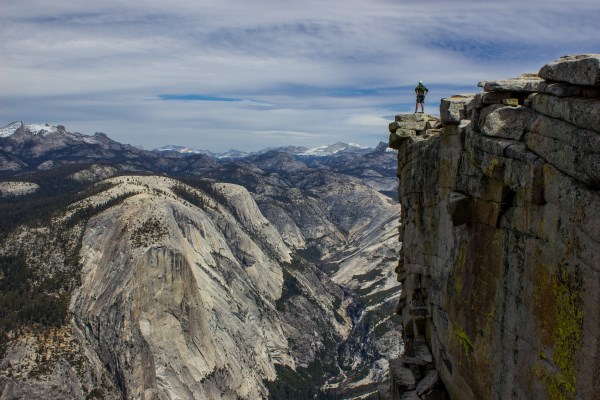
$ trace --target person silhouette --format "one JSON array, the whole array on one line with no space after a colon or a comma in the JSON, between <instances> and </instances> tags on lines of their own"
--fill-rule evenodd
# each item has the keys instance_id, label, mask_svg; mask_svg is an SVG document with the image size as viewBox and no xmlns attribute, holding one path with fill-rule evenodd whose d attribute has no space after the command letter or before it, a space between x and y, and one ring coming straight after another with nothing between
<instances>
[{"instance_id":1,"label":"person silhouette","mask_svg":"<svg viewBox=\"0 0 600 400\"><path fill-rule=\"evenodd\" d=\"M424 105L425 95L429 92L428 88L424 86L422 81L419 81L419 83L415 88L416 100L415 109L415 113L417 113L419 103L420 105L421 103L421 113L424 113Z\"/></svg>"}]
</instances>

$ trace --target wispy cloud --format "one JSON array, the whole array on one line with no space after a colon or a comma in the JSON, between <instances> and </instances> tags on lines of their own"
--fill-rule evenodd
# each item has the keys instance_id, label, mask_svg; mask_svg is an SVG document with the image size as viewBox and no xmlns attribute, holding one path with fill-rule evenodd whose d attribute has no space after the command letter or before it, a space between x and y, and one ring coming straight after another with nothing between
<instances>
[{"instance_id":1,"label":"wispy cloud","mask_svg":"<svg viewBox=\"0 0 600 400\"><path fill-rule=\"evenodd\" d=\"M435 111L441 97L476 89L479 80L511 77L523 72L535 72L543 64L567 53L600 52L597 40L600 35L600 6L596 0L550 0L489 2L432 0L415 4L390 0L304 1L177 0L170 2L151 0L127 3L117 0L98 2L74 0L3 2L0 27L0 124L22 119L36 123L54 122L88 134L101 130L122 141L154 147L170 143L217 150L245 146L249 149L288 144L312 145L338 141L351 141L371 145L387 138L384 117L414 108L412 86L423 79L431 90L427 102L428 111Z\"/></svg>"},{"instance_id":2,"label":"wispy cloud","mask_svg":"<svg viewBox=\"0 0 600 400\"><path fill-rule=\"evenodd\" d=\"M180 101L202 101L225 102L236 102L243 101L240 99L232 98L215 96L202 94L161 94L157 96L161 100L165 100L169 101L173 100Z\"/></svg>"}]
</instances>

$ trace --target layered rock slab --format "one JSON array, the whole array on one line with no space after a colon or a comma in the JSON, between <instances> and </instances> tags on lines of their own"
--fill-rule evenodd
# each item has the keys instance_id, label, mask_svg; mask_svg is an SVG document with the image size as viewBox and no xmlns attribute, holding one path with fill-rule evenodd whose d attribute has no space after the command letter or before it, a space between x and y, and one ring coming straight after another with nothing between
<instances>
[{"instance_id":1,"label":"layered rock slab","mask_svg":"<svg viewBox=\"0 0 600 400\"><path fill-rule=\"evenodd\" d=\"M586 55L578 55L564 56L557 60L542 67L539 72L539 76L547 80L565 82L577 85L596 86L600 85L600 54L588 54Z\"/></svg>"},{"instance_id":2,"label":"layered rock slab","mask_svg":"<svg viewBox=\"0 0 600 400\"><path fill-rule=\"evenodd\" d=\"M397 311L402 315L406 343L425 337L434 358L435 367L452 398L471 399L540 398L595 398L599 396L600 346L600 304L597 286L600 273L597 257L600 252L600 196L596 171L600 157L597 147L599 118L595 107L598 101L597 54L562 59L541 69L539 76L527 75L516 79L483 82L484 93L445 99L440 106L444 124L442 131L425 139L399 134L397 126L391 145L399 149L399 196L402 208L401 237L404 241L397 272L404 288ZM418 390L406 386L405 396L418 396Z\"/></svg>"}]
</instances>

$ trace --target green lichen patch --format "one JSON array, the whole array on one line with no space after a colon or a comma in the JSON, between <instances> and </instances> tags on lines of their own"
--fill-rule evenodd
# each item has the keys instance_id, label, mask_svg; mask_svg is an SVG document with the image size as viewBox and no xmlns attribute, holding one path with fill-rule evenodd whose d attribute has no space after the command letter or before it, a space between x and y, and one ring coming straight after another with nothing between
<instances>
[{"instance_id":1,"label":"green lichen patch","mask_svg":"<svg viewBox=\"0 0 600 400\"><path fill-rule=\"evenodd\" d=\"M576 274L570 274L564 266L560 266L557 272L557 285L555 289L555 294L557 298L556 345L553 356L553 361L562 371L551 381L550 391L553 399L571 398L576 394L577 362L577 354L581 344L583 320L582 299L582 289L583 283L581 277Z\"/></svg>"},{"instance_id":2,"label":"green lichen patch","mask_svg":"<svg viewBox=\"0 0 600 400\"><path fill-rule=\"evenodd\" d=\"M554 271L544 266L538 266L534 271L537 279L534 294L534 314L540 323L542 345L552 352L550 357L544 350L539 352L541 360L552 363L556 368L538 368L536 374L546 381L549 395L552 400L574 399L576 392L578 353L581 345L583 321L583 284L581 276L577 269L570 269L566 264L560 264Z\"/></svg>"},{"instance_id":3,"label":"green lichen patch","mask_svg":"<svg viewBox=\"0 0 600 400\"><path fill-rule=\"evenodd\" d=\"M460 325L456 325L454 331L454 338L463 349L466 356L470 356L473 351L476 348L468 335L465 331Z\"/></svg>"},{"instance_id":4,"label":"green lichen patch","mask_svg":"<svg viewBox=\"0 0 600 400\"><path fill-rule=\"evenodd\" d=\"M457 297L463 297L464 280L464 276L467 263L468 242L463 240L460 244L457 251L454 263L451 270L451 283L454 289L451 293Z\"/></svg>"}]
</instances>

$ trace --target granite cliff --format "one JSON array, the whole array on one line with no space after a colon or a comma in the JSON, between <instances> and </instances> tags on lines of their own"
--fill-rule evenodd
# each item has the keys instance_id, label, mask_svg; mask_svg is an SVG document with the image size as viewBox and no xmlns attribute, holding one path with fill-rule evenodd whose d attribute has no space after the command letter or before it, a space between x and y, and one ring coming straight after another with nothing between
<instances>
[{"instance_id":1,"label":"granite cliff","mask_svg":"<svg viewBox=\"0 0 600 400\"><path fill-rule=\"evenodd\" d=\"M397 311L402 316L406 354L391 363L393 397L407 399L432 398L432 386L440 399L446 396L436 382L439 376L452 399L599 399L600 395L600 171L600 55L566 56L542 67L538 74L526 74L518 78L480 83L483 93L452 96L441 101L440 120L426 114L398 115L390 125L390 147L398 149L399 196L401 204L400 240L403 244L397 272L403 288Z\"/></svg>"}]
</instances>

